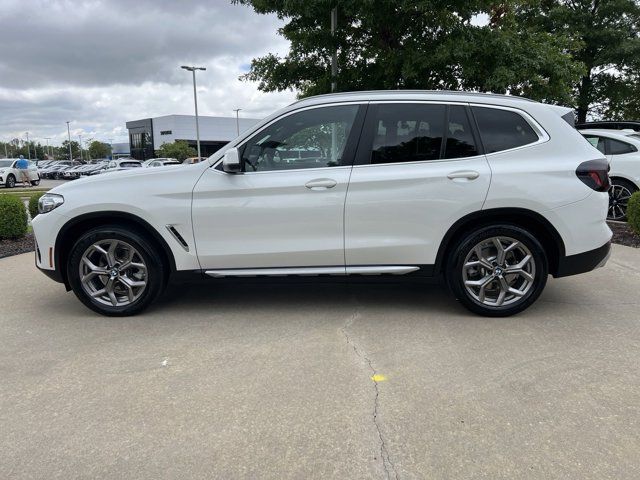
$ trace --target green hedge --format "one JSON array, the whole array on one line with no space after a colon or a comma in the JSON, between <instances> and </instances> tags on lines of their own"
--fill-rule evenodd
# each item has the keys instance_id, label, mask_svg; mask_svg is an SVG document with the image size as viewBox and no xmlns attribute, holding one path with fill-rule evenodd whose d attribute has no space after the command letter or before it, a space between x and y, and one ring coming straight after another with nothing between
<instances>
[{"instance_id":1,"label":"green hedge","mask_svg":"<svg viewBox=\"0 0 640 480\"><path fill-rule=\"evenodd\" d=\"M628 203L627 211L627 215L628 223L635 232L636 234L640 235L640 192L635 192L631 197Z\"/></svg>"},{"instance_id":2,"label":"green hedge","mask_svg":"<svg viewBox=\"0 0 640 480\"><path fill-rule=\"evenodd\" d=\"M38 192L31 195L29 201L29 212L30 214L32 219L36 217L37 214L38 216L38 202L41 196L42 196L47 192Z\"/></svg>"},{"instance_id":3,"label":"green hedge","mask_svg":"<svg viewBox=\"0 0 640 480\"><path fill-rule=\"evenodd\" d=\"M28 220L26 208L22 200L16 196L6 195L0 196L0 239L15 238L21 237L25 235L28 227Z\"/></svg>"}]
</instances>

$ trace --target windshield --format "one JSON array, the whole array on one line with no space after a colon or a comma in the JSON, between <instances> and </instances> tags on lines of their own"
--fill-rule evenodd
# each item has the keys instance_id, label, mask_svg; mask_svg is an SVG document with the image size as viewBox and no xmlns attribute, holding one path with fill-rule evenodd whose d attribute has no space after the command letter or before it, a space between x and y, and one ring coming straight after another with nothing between
<instances>
[{"instance_id":1,"label":"windshield","mask_svg":"<svg viewBox=\"0 0 640 480\"><path fill-rule=\"evenodd\" d=\"M0 168L12 166L10 165L14 162L11 160L0 160Z\"/></svg>"},{"instance_id":2,"label":"windshield","mask_svg":"<svg viewBox=\"0 0 640 480\"><path fill-rule=\"evenodd\" d=\"M138 162L123 162L119 165L122 167L139 167L142 165Z\"/></svg>"}]
</instances>

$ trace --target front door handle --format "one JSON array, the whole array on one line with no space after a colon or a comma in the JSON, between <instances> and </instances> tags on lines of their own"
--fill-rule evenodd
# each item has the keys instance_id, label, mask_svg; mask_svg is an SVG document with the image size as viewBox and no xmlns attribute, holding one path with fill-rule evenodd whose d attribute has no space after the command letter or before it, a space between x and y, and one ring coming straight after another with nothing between
<instances>
[{"instance_id":1,"label":"front door handle","mask_svg":"<svg viewBox=\"0 0 640 480\"><path fill-rule=\"evenodd\" d=\"M335 187L337 183L335 180L326 178L321 178L319 179L315 179L308 182L304 185L309 189L314 190L323 190Z\"/></svg>"},{"instance_id":2,"label":"front door handle","mask_svg":"<svg viewBox=\"0 0 640 480\"><path fill-rule=\"evenodd\" d=\"M467 171L460 171L452 172L447 175L447 179L448 178L452 180L461 179L473 180L478 178L480 174L478 173L480 172L474 171L469 170Z\"/></svg>"}]
</instances>

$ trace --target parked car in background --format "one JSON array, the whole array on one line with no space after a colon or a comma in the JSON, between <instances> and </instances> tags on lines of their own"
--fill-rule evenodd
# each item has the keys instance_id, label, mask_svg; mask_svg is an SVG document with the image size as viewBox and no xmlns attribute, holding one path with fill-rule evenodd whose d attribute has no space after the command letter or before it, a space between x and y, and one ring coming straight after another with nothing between
<instances>
[{"instance_id":1,"label":"parked car in background","mask_svg":"<svg viewBox=\"0 0 640 480\"><path fill-rule=\"evenodd\" d=\"M22 170L15 167L19 159L0 159L0 184L8 188L13 188L17 184L22 185L23 180L22 177ZM28 174L31 185L39 185L40 181L40 177L38 173L37 168L34 162L29 162Z\"/></svg>"},{"instance_id":2,"label":"parked car in background","mask_svg":"<svg viewBox=\"0 0 640 480\"><path fill-rule=\"evenodd\" d=\"M87 166L87 168L82 172L82 176L87 176L99 174L104 172L107 168L110 161L108 160L101 160Z\"/></svg>"},{"instance_id":3,"label":"parked car in background","mask_svg":"<svg viewBox=\"0 0 640 480\"><path fill-rule=\"evenodd\" d=\"M190 168L142 168L58 186L40 198L39 214L34 220L36 266L49 276L67 285L87 307L106 315L130 315L140 312L161 295L171 274L212 278L297 275L370 276L388 281L406 275L419 278L444 277L455 297L468 309L481 315L504 316L520 312L535 302L545 286L549 273L557 278L589 271L607 263L612 233L606 222L609 183L607 160L563 118L573 110L509 96L455 92L386 91L345 93L305 98L258 123L208 159ZM312 146L316 157L289 154Z\"/></svg>"},{"instance_id":4,"label":"parked car in background","mask_svg":"<svg viewBox=\"0 0 640 480\"><path fill-rule=\"evenodd\" d=\"M67 179L75 179L80 177L81 175L82 170L86 168L87 164L82 164L78 165L72 166L62 171L62 178Z\"/></svg>"},{"instance_id":5,"label":"parked car in background","mask_svg":"<svg viewBox=\"0 0 640 480\"><path fill-rule=\"evenodd\" d=\"M589 129L580 131L590 143L607 156L610 164L610 172L611 186L609 190L609 202L608 219L612 220L625 221L627 217L627 204L632 194L640 189L640 132L628 130Z\"/></svg>"},{"instance_id":6,"label":"parked car in background","mask_svg":"<svg viewBox=\"0 0 640 480\"><path fill-rule=\"evenodd\" d=\"M592 122L588 122L576 124L576 128L580 130L593 129L620 130L627 130L640 131L640 121L596 121Z\"/></svg>"},{"instance_id":7,"label":"parked car in background","mask_svg":"<svg viewBox=\"0 0 640 480\"><path fill-rule=\"evenodd\" d=\"M188 157L181 163L186 164L196 164L201 162L207 159L207 157Z\"/></svg>"},{"instance_id":8,"label":"parked car in background","mask_svg":"<svg viewBox=\"0 0 640 480\"><path fill-rule=\"evenodd\" d=\"M171 165L179 165L182 163L177 160L178 159L168 158L159 158L151 161L144 166L149 167L159 167Z\"/></svg>"},{"instance_id":9,"label":"parked car in background","mask_svg":"<svg viewBox=\"0 0 640 480\"><path fill-rule=\"evenodd\" d=\"M144 167L148 167L152 162L161 161L174 162L179 163L177 159L168 157L157 157L159 158L154 158L148 159L142 162L142 163Z\"/></svg>"},{"instance_id":10,"label":"parked car in background","mask_svg":"<svg viewBox=\"0 0 640 480\"><path fill-rule=\"evenodd\" d=\"M80 162L70 161L57 161L53 163L48 165L41 170L40 173L43 178L56 179L62 178L63 172L68 169L75 166L81 165Z\"/></svg>"},{"instance_id":11,"label":"parked car in background","mask_svg":"<svg viewBox=\"0 0 640 480\"><path fill-rule=\"evenodd\" d=\"M136 168L142 168L142 162L128 158L123 159L111 160L108 164L105 172L112 172L124 170L128 170Z\"/></svg>"}]
</instances>

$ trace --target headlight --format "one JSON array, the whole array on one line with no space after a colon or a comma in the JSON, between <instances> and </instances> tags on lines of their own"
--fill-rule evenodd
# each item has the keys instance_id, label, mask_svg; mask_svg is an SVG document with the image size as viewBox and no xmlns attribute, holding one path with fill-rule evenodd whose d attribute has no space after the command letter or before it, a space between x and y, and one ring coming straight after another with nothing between
<instances>
[{"instance_id":1,"label":"headlight","mask_svg":"<svg viewBox=\"0 0 640 480\"><path fill-rule=\"evenodd\" d=\"M5 170L4 169L0 169L0 174L4 174L5 172Z\"/></svg>"},{"instance_id":2,"label":"headlight","mask_svg":"<svg viewBox=\"0 0 640 480\"><path fill-rule=\"evenodd\" d=\"M64 199L62 195L49 193L47 193L41 197L38 202L38 212L41 214L47 213L58 207L64 203Z\"/></svg>"}]
</instances>

